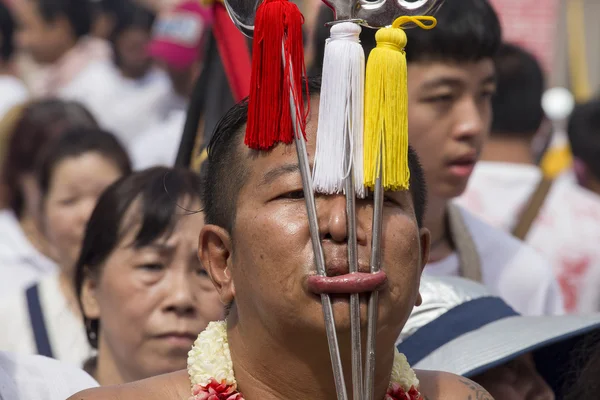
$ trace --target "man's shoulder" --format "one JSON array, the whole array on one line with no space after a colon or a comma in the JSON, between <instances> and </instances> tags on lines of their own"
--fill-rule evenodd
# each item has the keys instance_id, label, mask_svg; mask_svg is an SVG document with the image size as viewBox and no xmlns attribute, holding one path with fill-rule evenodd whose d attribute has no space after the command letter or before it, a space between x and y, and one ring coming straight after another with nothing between
<instances>
[{"instance_id":1,"label":"man's shoulder","mask_svg":"<svg viewBox=\"0 0 600 400\"><path fill-rule=\"evenodd\" d=\"M190 398L190 386L187 371L183 370L172 373L158 376L127 384L89 389L78 393L70 397L68 400L126 400L133 399L156 400L178 400Z\"/></svg>"},{"instance_id":2,"label":"man's shoulder","mask_svg":"<svg viewBox=\"0 0 600 400\"><path fill-rule=\"evenodd\" d=\"M420 382L420 388L425 400L493 400L493 397L482 387L469 379L453 374L444 372L419 370L414 372L416 372Z\"/></svg>"}]
</instances>

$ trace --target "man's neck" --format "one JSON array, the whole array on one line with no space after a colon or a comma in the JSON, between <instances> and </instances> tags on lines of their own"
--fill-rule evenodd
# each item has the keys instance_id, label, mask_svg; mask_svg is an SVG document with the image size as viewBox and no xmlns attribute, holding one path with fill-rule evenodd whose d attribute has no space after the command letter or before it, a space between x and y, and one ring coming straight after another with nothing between
<instances>
[{"instance_id":1,"label":"man's neck","mask_svg":"<svg viewBox=\"0 0 600 400\"><path fill-rule=\"evenodd\" d=\"M256 323L249 327L241 326L239 322L232 322L232 314L228 324L228 338L238 388L247 400L311 399L316 400L328 400L336 398L336 393L326 336L315 340L314 335L288 335L283 339L274 339L267 330L260 328L256 329ZM378 341L376 375L375 400L383 399L388 388L393 360L393 342L384 344ZM343 350L351 348L349 341L338 334L339 345L342 352L342 360L349 398L352 398L351 369L350 355ZM384 352L379 346L390 347Z\"/></svg>"},{"instance_id":2,"label":"man's neck","mask_svg":"<svg viewBox=\"0 0 600 400\"><path fill-rule=\"evenodd\" d=\"M498 138L494 137L489 138L485 145L481 156L481 160L486 161L522 164L535 164L531 149L530 142L525 139L508 137L498 134Z\"/></svg>"},{"instance_id":3,"label":"man's neck","mask_svg":"<svg viewBox=\"0 0 600 400\"><path fill-rule=\"evenodd\" d=\"M424 226L430 230L431 236L431 246L429 258L430 262L435 262L440 261L447 257L454 251L451 239L448 234L447 217L447 209L449 200L430 195L428 198L427 210L425 215Z\"/></svg>"}]
</instances>

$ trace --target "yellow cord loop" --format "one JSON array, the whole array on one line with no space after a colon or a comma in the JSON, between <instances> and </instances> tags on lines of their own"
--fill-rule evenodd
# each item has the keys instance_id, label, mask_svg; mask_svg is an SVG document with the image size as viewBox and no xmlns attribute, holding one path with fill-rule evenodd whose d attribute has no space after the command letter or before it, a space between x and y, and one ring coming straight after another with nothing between
<instances>
[{"instance_id":1,"label":"yellow cord loop","mask_svg":"<svg viewBox=\"0 0 600 400\"><path fill-rule=\"evenodd\" d=\"M382 167L382 183L385 190L397 191L409 189L410 172L408 165L408 106L407 83L407 67L405 51L407 37L402 27L409 23L413 23L423 29L433 29L438 21L432 16L403 16L396 19L390 28L380 29L376 34L377 47L370 53L367 65L365 87L365 114L364 159L365 187L373 190Z\"/></svg>"},{"instance_id":2,"label":"yellow cord loop","mask_svg":"<svg viewBox=\"0 0 600 400\"><path fill-rule=\"evenodd\" d=\"M437 25L437 19L432 16L400 16L392 23L392 28L400 28L402 29L405 25L409 23L413 23L419 27L423 29L428 30L435 28ZM429 21L429 24L424 23Z\"/></svg>"}]
</instances>

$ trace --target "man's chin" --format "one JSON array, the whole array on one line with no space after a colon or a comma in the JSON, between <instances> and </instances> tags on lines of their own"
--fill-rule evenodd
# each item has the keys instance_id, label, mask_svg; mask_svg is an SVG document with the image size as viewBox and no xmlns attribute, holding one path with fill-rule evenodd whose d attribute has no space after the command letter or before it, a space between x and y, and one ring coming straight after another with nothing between
<instances>
[{"instance_id":1,"label":"man's chin","mask_svg":"<svg viewBox=\"0 0 600 400\"><path fill-rule=\"evenodd\" d=\"M451 181L449 180L442 183L438 186L441 190L431 190L440 198L450 200L456 198L460 196L464 193L466 189L468 184L469 178L464 178L460 179L455 179Z\"/></svg>"},{"instance_id":2,"label":"man's chin","mask_svg":"<svg viewBox=\"0 0 600 400\"><path fill-rule=\"evenodd\" d=\"M331 295L332 306L336 329L337 333L342 333L346 331L350 331L351 326L350 309L351 311L350 302L350 295ZM369 294L362 294L359 296L360 300L360 310L361 328L365 334L368 321L368 308ZM320 311L317 318L319 326L325 329L323 312L321 306L319 306ZM319 296L319 305L321 304Z\"/></svg>"}]
</instances>

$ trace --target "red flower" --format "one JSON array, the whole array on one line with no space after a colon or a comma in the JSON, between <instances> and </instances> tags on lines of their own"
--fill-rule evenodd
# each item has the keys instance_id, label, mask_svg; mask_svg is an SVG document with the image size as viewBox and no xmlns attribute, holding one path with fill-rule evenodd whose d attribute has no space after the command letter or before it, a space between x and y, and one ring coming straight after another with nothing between
<instances>
[{"instance_id":1,"label":"red flower","mask_svg":"<svg viewBox=\"0 0 600 400\"><path fill-rule=\"evenodd\" d=\"M237 391L235 385L227 385L224 380L220 383L213 379L212 378L208 385L204 386L200 385L195 385L193 389L193 397L189 400L244 400L242 394Z\"/></svg>"},{"instance_id":2,"label":"red flower","mask_svg":"<svg viewBox=\"0 0 600 400\"><path fill-rule=\"evenodd\" d=\"M423 396L420 393L414 386L407 392L398 384L394 383L391 388L389 388L385 398L385 400L424 400Z\"/></svg>"}]
</instances>

